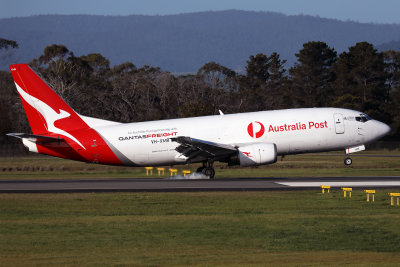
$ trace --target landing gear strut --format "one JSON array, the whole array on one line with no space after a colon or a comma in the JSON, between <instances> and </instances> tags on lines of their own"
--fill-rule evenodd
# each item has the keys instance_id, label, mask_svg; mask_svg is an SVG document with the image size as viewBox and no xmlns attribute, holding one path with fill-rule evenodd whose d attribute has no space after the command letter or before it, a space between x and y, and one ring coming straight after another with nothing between
<instances>
[{"instance_id":1,"label":"landing gear strut","mask_svg":"<svg viewBox=\"0 0 400 267\"><path fill-rule=\"evenodd\" d=\"M345 157L344 164L348 166L352 164L352 159L348 157L346 159Z\"/></svg>"},{"instance_id":2,"label":"landing gear strut","mask_svg":"<svg viewBox=\"0 0 400 267\"><path fill-rule=\"evenodd\" d=\"M199 167L196 172L198 173L202 173L202 172L205 167Z\"/></svg>"},{"instance_id":3,"label":"landing gear strut","mask_svg":"<svg viewBox=\"0 0 400 267\"><path fill-rule=\"evenodd\" d=\"M198 168L197 171L198 173L202 173L203 174L211 179L213 179L215 175L215 171L213 167L213 161L205 161L204 163L203 161L203 166Z\"/></svg>"}]
</instances>

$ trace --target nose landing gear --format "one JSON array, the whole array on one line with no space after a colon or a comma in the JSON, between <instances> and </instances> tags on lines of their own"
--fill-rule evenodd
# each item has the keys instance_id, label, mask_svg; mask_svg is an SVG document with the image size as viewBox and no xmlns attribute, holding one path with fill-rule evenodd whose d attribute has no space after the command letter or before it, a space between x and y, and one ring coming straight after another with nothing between
<instances>
[{"instance_id":1,"label":"nose landing gear","mask_svg":"<svg viewBox=\"0 0 400 267\"><path fill-rule=\"evenodd\" d=\"M358 152L366 150L364 145L358 145L360 146L352 147L347 147L345 150L345 154L346 158L344 160L344 164L348 166L350 166L352 163L352 159L349 157L347 157L349 154Z\"/></svg>"},{"instance_id":2,"label":"nose landing gear","mask_svg":"<svg viewBox=\"0 0 400 267\"><path fill-rule=\"evenodd\" d=\"M348 157L344 159L344 164L348 166L350 166L352 163L352 159Z\"/></svg>"}]
</instances>

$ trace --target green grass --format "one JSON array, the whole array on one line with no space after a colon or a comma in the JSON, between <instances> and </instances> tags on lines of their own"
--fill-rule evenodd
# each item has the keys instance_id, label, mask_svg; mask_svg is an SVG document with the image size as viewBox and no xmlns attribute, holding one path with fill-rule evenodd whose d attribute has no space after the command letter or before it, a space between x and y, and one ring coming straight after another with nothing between
<instances>
[{"instance_id":1,"label":"green grass","mask_svg":"<svg viewBox=\"0 0 400 267\"><path fill-rule=\"evenodd\" d=\"M353 165L349 167L343 164L343 155L337 153L310 154L286 156L282 161L280 157L277 163L270 165L246 168L235 167L228 167L224 164L217 163L215 166L217 174L216 178L243 177L289 177L342 176L367 176L371 175L384 176L400 176L400 151L366 151L352 155L353 159ZM97 165L55 158L47 156L33 156L29 157L0 158L0 179L27 179L50 178L52 179L65 178L71 179L76 178L123 178L146 177L144 168L139 168ZM180 170L187 169L194 171L200 166L196 164L174 166ZM157 172L155 170L152 177L158 177ZM398 157L382 157L381 154ZM168 170L164 176L165 177L169 176ZM369 154L369 158L364 156Z\"/></svg>"},{"instance_id":2,"label":"green grass","mask_svg":"<svg viewBox=\"0 0 400 267\"><path fill-rule=\"evenodd\" d=\"M277 265L292 266L326 265L397 266L400 261L400 207L390 207L387 191L378 190L375 203L366 203L364 192L354 190L352 199L344 199L339 191L324 196L316 191L172 193L62 194L0 194L0 266L51 266L56 265L113 266L184 266L188 265L211 266L217 265L242 266Z\"/></svg>"}]
</instances>

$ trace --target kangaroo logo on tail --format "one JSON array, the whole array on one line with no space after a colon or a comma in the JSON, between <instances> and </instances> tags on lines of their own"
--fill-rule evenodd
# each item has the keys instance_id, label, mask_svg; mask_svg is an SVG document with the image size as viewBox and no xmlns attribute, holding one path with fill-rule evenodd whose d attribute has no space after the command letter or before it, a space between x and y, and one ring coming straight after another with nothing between
<instances>
[{"instance_id":1,"label":"kangaroo logo on tail","mask_svg":"<svg viewBox=\"0 0 400 267\"><path fill-rule=\"evenodd\" d=\"M83 148L86 149L76 138L69 133L61 129L58 128L53 124L57 121L71 116L71 114L63 110L59 109L59 113L58 113L48 105L42 101L27 93L16 83L15 83L18 92L25 101L36 110L41 114L46 121L48 131L54 133L62 135L67 137L73 140Z\"/></svg>"}]
</instances>

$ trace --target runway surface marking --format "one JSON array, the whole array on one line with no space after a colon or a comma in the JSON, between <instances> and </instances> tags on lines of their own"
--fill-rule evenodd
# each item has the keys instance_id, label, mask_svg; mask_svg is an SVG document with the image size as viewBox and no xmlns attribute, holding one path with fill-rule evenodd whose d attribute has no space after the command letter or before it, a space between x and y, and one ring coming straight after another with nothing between
<instances>
[{"instance_id":1,"label":"runway surface marking","mask_svg":"<svg viewBox=\"0 0 400 267\"><path fill-rule=\"evenodd\" d=\"M144 192L142 191L154 192L183 191L181 192L198 191L232 191L255 190L259 191L264 190L290 190L315 189L323 185L329 185L333 187L385 187L400 188L400 176L386 177L376 177L328 177L310 178L306 177L300 178L237 178L208 180L182 179L175 180L165 179L110 179L78 180L14 180L0 181L0 193L8 193L12 192L17 193L44 192Z\"/></svg>"},{"instance_id":2,"label":"runway surface marking","mask_svg":"<svg viewBox=\"0 0 400 267\"><path fill-rule=\"evenodd\" d=\"M279 184L292 187L319 187L323 184L324 185L329 185L335 187L342 187L340 186L349 187L355 187L376 186L383 186L387 187L394 186L400 186L400 181L348 181L344 182L324 181L321 181L317 182L276 182Z\"/></svg>"}]
</instances>

